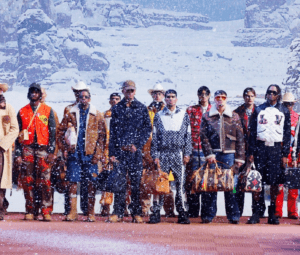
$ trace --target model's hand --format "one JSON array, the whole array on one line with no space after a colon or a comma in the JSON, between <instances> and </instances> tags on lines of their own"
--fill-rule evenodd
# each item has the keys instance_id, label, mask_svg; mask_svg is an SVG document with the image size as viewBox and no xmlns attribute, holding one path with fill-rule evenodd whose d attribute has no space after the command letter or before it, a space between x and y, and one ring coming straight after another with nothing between
<instances>
[{"instance_id":1,"label":"model's hand","mask_svg":"<svg viewBox=\"0 0 300 255\"><path fill-rule=\"evenodd\" d=\"M67 159L68 155L68 151L67 150L63 152L63 155L64 159Z\"/></svg>"},{"instance_id":2,"label":"model's hand","mask_svg":"<svg viewBox=\"0 0 300 255\"><path fill-rule=\"evenodd\" d=\"M239 174L239 170L240 168L243 164L239 162L235 162L235 164L233 166L234 170L233 168L235 174Z\"/></svg>"},{"instance_id":3,"label":"model's hand","mask_svg":"<svg viewBox=\"0 0 300 255\"><path fill-rule=\"evenodd\" d=\"M254 162L254 157L255 156L251 155L248 157L248 161L252 163Z\"/></svg>"},{"instance_id":4,"label":"model's hand","mask_svg":"<svg viewBox=\"0 0 300 255\"><path fill-rule=\"evenodd\" d=\"M110 158L110 162L115 163L119 162L116 158L115 156L111 156Z\"/></svg>"},{"instance_id":5,"label":"model's hand","mask_svg":"<svg viewBox=\"0 0 300 255\"><path fill-rule=\"evenodd\" d=\"M133 154L134 153L137 151L137 147L136 149L135 145L131 144L133 145L130 145L130 150Z\"/></svg>"},{"instance_id":6,"label":"model's hand","mask_svg":"<svg viewBox=\"0 0 300 255\"><path fill-rule=\"evenodd\" d=\"M92 164L97 164L99 160L98 159L97 157L93 157L91 161Z\"/></svg>"},{"instance_id":7,"label":"model's hand","mask_svg":"<svg viewBox=\"0 0 300 255\"><path fill-rule=\"evenodd\" d=\"M292 164L293 167L297 167L297 161L293 161Z\"/></svg>"},{"instance_id":8,"label":"model's hand","mask_svg":"<svg viewBox=\"0 0 300 255\"><path fill-rule=\"evenodd\" d=\"M183 164L186 165L190 160L190 156L184 156L183 160Z\"/></svg>"},{"instance_id":9,"label":"model's hand","mask_svg":"<svg viewBox=\"0 0 300 255\"><path fill-rule=\"evenodd\" d=\"M287 157L283 157L282 160L282 164L284 168L286 168L288 163L288 161Z\"/></svg>"},{"instance_id":10,"label":"model's hand","mask_svg":"<svg viewBox=\"0 0 300 255\"><path fill-rule=\"evenodd\" d=\"M211 157L206 159L206 160L208 163L209 164L215 164L216 163L216 159L215 156L213 156Z\"/></svg>"},{"instance_id":11,"label":"model's hand","mask_svg":"<svg viewBox=\"0 0 300 255\"><path fill-rule=\"evenodd\" d=\"M160 164L160 162L159 158L156 158L154 161L155 164L158 165Z\"/></svg>"},{"instance_id":12,"label":"model's hand","mask_svg":"<svg viewBox=\"0 0 300 255\"><path fill-rule=\"evenodd\" d=\"M22 158L23 157L19 156L15 159L15 162L19 165L23 164L22 163Z\"/></svg>"},{"instance_id":13,"label":"model's hand","mask_svg":"<svg viewBox=\"0 0 300 255\"><path fill-rule=\"evenodd\" d=\"M51 164L53 164L56 157L53 153L49 153L45 159L46 163Z\"/></svg>"}]
</instances>

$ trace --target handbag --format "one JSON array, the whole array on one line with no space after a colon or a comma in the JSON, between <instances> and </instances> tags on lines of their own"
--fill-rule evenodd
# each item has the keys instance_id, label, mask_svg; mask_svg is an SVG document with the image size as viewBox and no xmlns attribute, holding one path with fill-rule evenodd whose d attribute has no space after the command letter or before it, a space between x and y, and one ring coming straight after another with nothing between
<instances>
[{"instance_id":1,"label":"handbag","mask_svg":"<svg viewBox=\"0 0 300 255\"><path fill-rule=\"evenodd\" d=\"M66 177L66 173L67 169L66 162L62 157L58 157L53 165L51 169L51 183L59 193L63 193L62 194L66 192L68 188L68 184L69 184Z\"/></svg>"},{"instance_id":2,"label":"handbag","mask_svg":"<svg viewBox=\"0 0 300 255\"><path fill-rule=\"evenodd\" d=\"M290 189L300 189L300 169L298 168L291 168L287 167L285 171L285 186L286 186Z\"/></svg>"},{"instance_id":3,"label":"handbag","mask_svg":"<svg viewBox=\"0 0 300 255\"><path fill-rule=\"evenodd\" d=\"M219 168L217 162L224 164L226 164L218 161L217 160L215 169L210 169L208 163L204 171L202 183L202 187L203 191L208 192L226 191L226 192L235 190L234 189L234 172L231 168L227 169L223 169Z\"/></svg>"},{"instance_id":4,"label":"handbag","mask_svg":"<svg viewBox=\"0 0 300 255\"><path fill-rule=\"evenodd\" d=\"M126 192L127 183L126 172L121 170L120 167L120 163L118 162L114 162L113 165L113 170L111 171L104 170L98 175L101 179L102 172L104 175L106 171L107 175L106 181L104 181L104 184L102 188L100 188L100 190L112 193L115 193Z\"/></svg>"},{"instance_id":5,"label":"handbag","mask_svg":"<svg viewBox=\"0 0 300 255\"><path fill-rule=\"evenodd\" d=\"M165 194L170 194L169 176L168 174L162 171L161 170L159 165L156 165L155 169L149 170L144 169L141 181L141 185L144 191L149 194L156 194L160 195Z\"/></svg>"},{"instance_id":6,"label":"handbag","mask_svg":"<svg viewBox=\"0 0 300 255\"><path fill-rule=\"evenodd\" d=\"M19 135L18 136L19 142L22 143L25 141L29 140L29 135L28 130L30 127L34 119L41 104L40 103L35 111L33 116L27 128L20 131Z\"/></svg>"},{"instance_id":7,"label":"handbag","mask_svg":"<svg viewBox=\"0 0 300 255\"><path fill-rule=\"evenodd\" d=\"M191 187L191 194L194 194L199 193L203 191L203 177L204 173L203 166L207 163L204 163L200 168L195 171L194 172L191 177L190 179Z\"/></svg>"},{"instance_id":8,"label":"handbag","mask_svg":"<svg viewBox=\"0 0 300 255\"><path fill-rule=\"evenodd\" d=\"M255 167L254 163L250 163L250 164L251 165L247 164L244 170L240 173L239 178L239 191L244 192L261 192L262 190L262 177L260 173L255 169Z\"/></svg>"}]
</instances>

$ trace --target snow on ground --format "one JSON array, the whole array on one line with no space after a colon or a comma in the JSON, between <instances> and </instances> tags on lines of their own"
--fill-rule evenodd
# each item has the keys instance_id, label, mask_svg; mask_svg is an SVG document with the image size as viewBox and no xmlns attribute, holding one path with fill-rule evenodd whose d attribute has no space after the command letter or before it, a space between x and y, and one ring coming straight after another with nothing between
<instances>
[{"instance_id":1,"label":"snow on ground","mask_svg":"<svg viewBox=\"0 0 300 255\"><path fill-rule=\"evenodd\" d=\"M74 233L72 234L63 232L59 233L51 231L38 231L30 230L32 231L20 230L6 230L4 231L0 231L0 238L3 238L15 241L19 244L32 245L37 245L41 247L47 247L62 250L59 252L66 252L66 254L78 253L83 254L105 254L154 254L152 255L161 254L193 254L192 252L180 250L174 250L169 247L157 244L155 245L139 243L110 238L103 238L95 237L78 233Z\"/></svg>"},{"instance_id":2,"label":"snow on ground","mask_svg":"<svg viewBox=\"0 0 300 255\"><path fill-rule=\"evenodd\" d=\"M234 47L231 43L237 30L243 27L243 21L211 22L212 30L205 30L197 31L189 29L173 28L162 26L155 26L147 28L129 28L107 27L99 31L88 31L90 37L102 45L101 49L110 63L110 67L107 73L106 82L107 90L91 86L92 102L101 112L109 109L108 99L111 92L120 91L121 83L128 78L135 81L137 85L137 99L146 104L151 103L151 97L146 91L158 82L162 83L165 89L173 88L178 91L178 104L184 108L197 102L197 89L202 85L208 86L213 93L218 89L224 89L228 94L230 103L243 101L235 96L241 96L244 88L249 87L254 87L258 94L264 94L268 85L274 83L281 84L285 76L289 49L285 48L241 47ZM57 113L61 120L64 107L73 102L74 98L70 86L51 86L47 91L48 95L48 103ZM6 93L7 102L11 103L17 111L28 102L27 97L27 88L14 86L14 90ZM14 190L12 198L7 194L11 203L9 211L24 211L24 203L22 195ZM61 194L55 193L54 212L63 212L63 198ZM218 207L218 215L225 215L223 193L219 192ZM251 215L251 203L250 194L246 194L245 215ZM62 70L57 76L66 77L71 74ZM80 72L82 78L90 74L88 73ZM100 211L99 205L96 201L96 211ZM261 98L258 102L262 102Z\"/></svg>"}]
</instances>

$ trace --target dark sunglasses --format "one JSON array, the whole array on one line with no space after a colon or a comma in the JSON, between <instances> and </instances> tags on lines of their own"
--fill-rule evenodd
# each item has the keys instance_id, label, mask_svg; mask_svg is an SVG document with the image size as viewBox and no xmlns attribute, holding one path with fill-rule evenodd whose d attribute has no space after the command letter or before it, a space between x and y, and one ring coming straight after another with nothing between
<instances>
[{"instance_id":1,"label":"dark sunglasses","mask_svg":"<svg viewBox=\"0 0 300 255\"><path fill-rule=\"evenodd\" d=\"M206 96L204 97L207 97L211 94L207 92L203 93L197 95L199 96L202 97Z\"/></svg>"},{"instance_id":2,"label":"dark sunglasses","mask_svg":"<svg viewBox=\"0 0 300 255\"><path fill-rule=\"evenodd\" d=\"M129 89L125 91L128 92L132 93L136 90L132 89Z\"/></svg>"},{"instance_id":3,"label":"dark sunglasses","mask_svg":"<svg viewBox=\"0 0 300 255\"><path fill-rule=\"evenodd\" d=\"M83 98L88 99L91 97L89 96L84 96L80 95L79 98L81 99L85 99Z\"/></svg>"},{"instance_id":4,"label":"dark sunglasses","mask_svg":"<svg viewBox=\"0 0 300 255\"><path fill-rule=\"evenodd\" d=\"M272 90L268 90L267 93L269 95L273 94L275 96L279 95L278 94L278 92Z\"/></svg>"},{"instance_id":5,"label":"dark sunglasses","mask_svg":"<svg viewBox=\"0 0 300 255\"><path fill-rule=\"evenodd\" d=\"M284 104L283 102L284 106L289 107L294 105L294 103L292 102L284 102Z\"/></svg>"}]
</instances>

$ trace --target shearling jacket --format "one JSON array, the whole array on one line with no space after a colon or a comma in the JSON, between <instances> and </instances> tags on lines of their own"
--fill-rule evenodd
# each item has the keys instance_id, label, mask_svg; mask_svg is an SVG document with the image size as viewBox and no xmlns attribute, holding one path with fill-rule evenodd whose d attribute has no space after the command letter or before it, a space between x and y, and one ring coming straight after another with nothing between
<instances>
[{"instance_id":1,"label":"shearling jacket","mask_svg":"<svg viewBox=\"0 0 300 255\"><path fill-rule=\"evenodd\" d=\"M85 137L85 155L93 155L93 158L97 158L98 160L102 159L105 147L106 141L106 127L104 118L102 113L96 110L95 106L90 104L89 113L87 119L87 125ZM61 123L59 127L57 135L58 135L59 147L62 151L70 151L71 149L67 144L65 140L65 133L68 128L68 123L70 123L75 127L75 131L78 138L79 124L79 119L80 111L77 103L70 110L67 114L65 114Z\"/></svg>"},{"instance_id":2,"label":"shearling jacket","mask_svg":"<svg viewBox=\"0 0 300 255\"><path fill-rule=\"evenodd\" d=\"M225 110L221 115L217 110L216 105L213 105L209 112L208 112L203 116L201 126L200 135L203 153L208 158L214 156L214 153L218 152L227 153L235 153L235 161L242 163L246 162L245 161L245 147L243 131L239 115L231 111L230 107L227 104Z\"/></svg>"}]
</instances>

